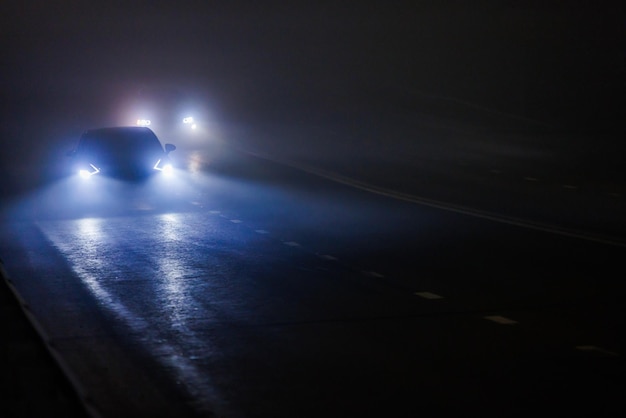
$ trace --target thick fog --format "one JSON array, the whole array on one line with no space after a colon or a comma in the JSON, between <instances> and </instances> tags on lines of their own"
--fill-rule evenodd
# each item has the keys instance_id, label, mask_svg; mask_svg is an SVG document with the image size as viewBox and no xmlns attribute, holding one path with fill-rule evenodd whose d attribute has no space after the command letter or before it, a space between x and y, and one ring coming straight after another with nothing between
<instances>
[{"instance_id":1,"label":"thick fog","mask_svg":"<svg viewBox=\"0 0 626 418\"><path fill-rule=\"evenodd\" d=\"M2 42L1 167L41 164L61 156L86 128L132 124L144 105L158 109L157 113L183 114L186 107L200 113L207 123L229 127L261 124L286 127L307 126L308 133L297 141L316 141L311 126L341 135L332 141L341 142L332 152L345 148L348 154L352 148L342 143L368 132L387 133L387 126L397 126L427 117L490 124L493 112L564 129L619 129L623 115L624 71L623 11L585 2L560 2L545 6L544 2L352 2L339 4L287 2L258 3L228 2L218 6L204 2L152 2L4 1L0 7Z\"/></svg>"}]
</instances>

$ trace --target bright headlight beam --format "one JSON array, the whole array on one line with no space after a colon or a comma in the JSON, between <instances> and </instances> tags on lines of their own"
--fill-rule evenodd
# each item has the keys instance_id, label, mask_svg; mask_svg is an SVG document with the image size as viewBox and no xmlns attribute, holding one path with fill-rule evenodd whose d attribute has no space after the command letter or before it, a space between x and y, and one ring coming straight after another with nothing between
<instances>
[{"instance_id":1,"label":"bright headlight beam","mask_svg":"<svg viewBox=\"0 0 626 418\"><path fill-rule=\"evenodd\" d=\"M160 165L161 163L161 159L159 159L156 163L153 168L156 170L160 171L167 175L171 174L173 172L173 168L171 164L164 164L162 168Z\"/></svg>"},{"instance_id":2,"label":"bright headlight beam","mask_svg":"<svg viewBox=\"0 0 626 418\"><path fill-rule=\"evenodd\" d=\"M137 119L136 125L137 124L139 126L150 126L151 124L151 120L147 119Z\"/></svg>"},{"instance_id":3,"label":"bright headlight beam","mask_svg":"<svg viewBox=\"0 0 626 418\"><path fill-rule=\"evenodd\" d=\"M90 166L93 170L94 171L90 171L83 169L79 170L79 176L82 178L87 179L91 177L91 176L100 172L100 169L95 166L96 165L90 164Z\"/></svg>"},{"instance_id":4,"label":"bright headlight beam","mask_svg":"<svg viewBox=\"0 0 626 418\"><path fill-rule=\"evenodd\" d=\"M183 123L186 124L192 124L194 121L193 117L190 116L188 117L183 118Z\"/></svg>"}]
</instances>

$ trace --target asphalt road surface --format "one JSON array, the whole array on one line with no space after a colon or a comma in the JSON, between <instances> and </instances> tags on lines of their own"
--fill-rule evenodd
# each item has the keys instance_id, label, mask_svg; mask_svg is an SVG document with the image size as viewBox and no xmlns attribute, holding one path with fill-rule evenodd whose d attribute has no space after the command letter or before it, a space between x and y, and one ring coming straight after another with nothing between
<instances>
[{"instance_id":1,"label":"asphalt road surface","mask_svg":"<svg viewBox=\"0 0 626 418\"><path fill-rule=\"evenodd\" d=\"M624 416L624 294L623 265L626 248L613 242L588 239L425 205L373 193L242 154L226 164L194 172L181 173L169 184L120 193L116 185L105 185L106 193L78 192L68 181L35 194L12 215L3 216L0 252L13 282L80 386L83 400L93 414L105 417L170 416L268 417L423 416Z\"/></svg>"}]
</instances>

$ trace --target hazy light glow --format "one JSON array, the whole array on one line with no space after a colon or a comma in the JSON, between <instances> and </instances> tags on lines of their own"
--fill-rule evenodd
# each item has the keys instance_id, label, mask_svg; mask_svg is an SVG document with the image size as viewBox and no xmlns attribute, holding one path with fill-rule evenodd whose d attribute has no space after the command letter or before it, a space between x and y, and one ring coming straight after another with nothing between
<instances>
[{"instance_id":1,"label":"hazy light glow","mask_svg":"<svg viewBox=\"0 0 626 418\"><path fill-rule=\"evenodd\" d=\"M151 120L147 119L137 119L136 125L137 124L139 126L150 126L151 124Z\"/></svg>"},{"instance_id":2,"label":"hazy light glow","mask_svg":"<svg viewBox=\"0 0 626 418\"><path fill-rule=\"evenodd\" d=\"M94 170L92 171L91 171L83 169L79 170L79 176L84 179L89 179L91 176L100 172L99 168L98 168L92 164L90 164L90 167Z\"/></svg>"},{"instance_id":3,"label":"hazy light glow","mask_svg":"<svg viewBox=\"0 0 626 418\"><path fill-rule=\"evenodd\" d=\"M193 117L190 116L188 117L183 118L183 123L186 124L193 124L194 120Z\"/></svg>"}]
</instances>

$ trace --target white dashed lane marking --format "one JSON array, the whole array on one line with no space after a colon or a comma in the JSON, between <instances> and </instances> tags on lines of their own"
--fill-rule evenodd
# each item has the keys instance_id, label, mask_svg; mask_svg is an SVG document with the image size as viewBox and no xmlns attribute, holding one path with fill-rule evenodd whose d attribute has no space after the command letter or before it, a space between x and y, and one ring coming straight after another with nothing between
<instances>
[{"instance_id":1,"label":"white dashed lane marking","mask_svg":"<svg viewBox=\"0 0 626 418\"><path fill-rule=\"evenodd\" d=\"M438 299L443 299L443 296L441 296L437 294L425 291L423 292L415 292L414 294L425 299L429 299L433 300Z\"/></svg>"},{"instance_id":2,"label":"white dashed lane marking","mask_svg":"<svg viewBox=\"0 0 626 418\"><path fill-rule=\"evenodd\" d=\"M532 182L534 182L538 181L538 178L527 176L528 177L524 177L524 180Z\"/></svg>"},{"instance_id":3,"label":"white dashed lane marking","mask_svg":"<svg viewBox=\"0 0 626 418\"><path fill-rule=\"evenodd\" d=\"M582 351L590 352L594 352L609 356L615 357L619 356L619 354L608 350L603 349L603 348L591 345L579 345L581 346L576 346L576 349Z\"/></svg>"},{"instance_id":4,"label":"white dashed lane marking","mask_svg":"<svg viewBox=\"0 0 626 418\"><path fill-rule=\"evenodd\" d=\"M484 319L503 325L513 325L518 323L518 322L509 318L502 316L496 315L493 315L489 316L485 316Z\"/></svg>"},{"instance_id":5,"label":"white dashed lane marking","mask_svg":"<svg viewBox=\"0 0 626 418\"><path fill-rule=\"evenodd\" d=\"M613 357L620 355L616 353L593 345L581 345L575 347L578 351L590 352ZM513 325L518 324L518 321L499 315L489 315L482 318L501 325ZM414 295L427 300L437 300L444 299L442 295L427 291L413 292ZM384 275L375 271L370 271L364 270L360 272L369 277L384 279ZM317 257L331 261L337 261L337 258L328 254L318 254ZM282 241L283 244L292 247L301 247L300 243L293 241ZM259 234L269 234L268 230L260 229L256 229L255 232ZM226 218L220 211L212 210L210 213ZM577 189L577 186L566 184L562 186L567 189ZM229 221L236 224L243 223L243 221L238 219L229 219ZM523 178L528 181L538 181L538 178L528 177ZM327 269L322 267L317 267L317 271L327 271ZM492 172L499 172L499 170L492 170Z\"/></svg>"},{"instance_id":6,"label":"white dashed lane marking","mask_svg":"<svg viewBox=\"0 0 626 418\"><path fill-rule=\"evenodd\" d=\"M362 271L362 273L368 276L378 278L382 278L386 277L384 275L377 272L371 271Z\"/></svg>"}]
</instances>

